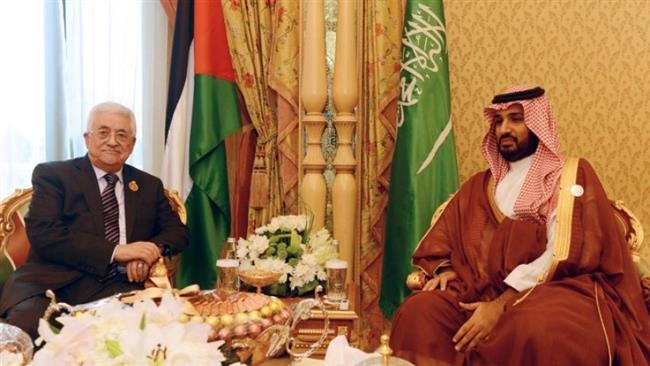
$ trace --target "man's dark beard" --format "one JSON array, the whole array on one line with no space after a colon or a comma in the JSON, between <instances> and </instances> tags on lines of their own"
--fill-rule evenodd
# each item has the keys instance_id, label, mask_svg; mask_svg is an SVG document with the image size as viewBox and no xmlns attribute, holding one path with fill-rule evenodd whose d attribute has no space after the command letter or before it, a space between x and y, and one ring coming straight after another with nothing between
<instances>
[{"instance_id":1,"label":"man's dark beard","mask_svg":"<svg viewBox=\"0 0 650 366\"><path fill-rule=\"evenodd\" d=\"M536 135L531 132L529 136L528 144L524 146L520 146L518 139L508 133L501 136L500 140L509 137L513 139L515 143L517 148L514 150L507 151L503 151L500 147L501 141L498 142L499 150L500 153L506 160L511 162L520 160L531 155L536 151L539 144L539 139Z\"/></svg>"}]
</instances>

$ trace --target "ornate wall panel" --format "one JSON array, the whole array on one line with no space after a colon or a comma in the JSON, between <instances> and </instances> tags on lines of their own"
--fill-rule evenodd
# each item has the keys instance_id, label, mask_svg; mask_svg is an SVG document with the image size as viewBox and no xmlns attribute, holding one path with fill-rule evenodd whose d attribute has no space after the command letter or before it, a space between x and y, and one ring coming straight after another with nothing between
<instances>
[{"instance_id":1,"label":"ornate wall panel","mask_svg":"<svg viewBox=\"0 0 650 366\"><path fill-rule=\"evenodd\" d=\"M444 4L447 24L452 95L452 109L461 181L487 166L479 150L480 143L487 126L482 117L482 110L495 93L515 84L541 85L546 88L559 124L562 149L565 156L579 156L588 159L596 169L610 197L623 200L636 213L649 233L650 225L650 0L597 1L593 0L523 0L480 1L460 0L446 0ZM641 256L650 262L650 246L647 241Z\"/></svg>"}]
</instances>

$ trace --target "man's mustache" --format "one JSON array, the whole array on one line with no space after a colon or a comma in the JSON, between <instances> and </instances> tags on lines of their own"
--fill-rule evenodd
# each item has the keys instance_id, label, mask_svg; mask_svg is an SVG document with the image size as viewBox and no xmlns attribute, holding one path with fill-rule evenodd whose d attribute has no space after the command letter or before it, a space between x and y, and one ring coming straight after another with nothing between
<instances>
[{"instance_id":1,"label":"man's mustache","mask_svg":"<svg viewBox=\"0 0 650 366\"><path fill-rule=\"evenodd\" d=\"M506 133L499 137L498 144L500 145L504 139L508 138L512 139L515 143L518 143L518 139L516 137L509 133Z\"/></svg>"}]
</instances>

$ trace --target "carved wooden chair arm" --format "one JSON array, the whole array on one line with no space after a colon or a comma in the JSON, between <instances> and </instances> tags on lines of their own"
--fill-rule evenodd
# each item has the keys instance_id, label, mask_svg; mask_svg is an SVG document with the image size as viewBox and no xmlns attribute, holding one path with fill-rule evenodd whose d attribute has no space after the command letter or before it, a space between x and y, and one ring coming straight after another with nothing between
<instances>
[{"instance_id":1,"label":"carved wooden chair arm","mask_svg":"<svg viewBox=\"0 0 650 366\"><path fill-rule=\"evenodd\" d=\"M412 291L417 291L421 290L430 278L425 272L419 270L411 273L407 276L406 283L407 287Z\"/></svg>"}]
</instances>

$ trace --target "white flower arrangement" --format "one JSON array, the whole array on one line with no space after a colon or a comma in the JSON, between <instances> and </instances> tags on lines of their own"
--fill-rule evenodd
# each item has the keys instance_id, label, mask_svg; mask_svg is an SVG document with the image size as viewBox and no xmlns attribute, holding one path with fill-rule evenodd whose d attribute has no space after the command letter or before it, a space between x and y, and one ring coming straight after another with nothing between
<instances>
[{"instance_id":1,"label":"white flower arrangement","mask_svg":"<svg viewBox=\"0 0 650 366\"><path fill-rule=\"evenodd\" d=\"M259 227L255 230L255 234L249 236L248 239L240 238L237 243L238 245L236 255L240 262L240 270L257 269L283 273L278 282L279 286L271 286L271 294L280 296L292 294L301 294L313 290L320 281L325 281L327 277L324 265L330 259L337 258L337 249L328 230L324 228L311 235L308 234L308 218L304 215L286 215L272 218L269 224ZM282 290L282 286L288 285L288 289Z\"/></svg>"},{"instance_id":2,"label":"white flower arrangement","mask_svg":"<svg viewBox=\"0 0 650 366\"><path fill-rule=\"evenodd\" d=\"M264 226L259 227L255 229L255 233L262 235L272 234L280 232L291 232L292 230L301 233L305 232L308 223L307 216L303 215L286 215L282 216L279 216L272 218L270 223Z\"/></svg>"},{"instance_id":3,"label":"white flower arrangement","mask_svg":"<svg viewBox=\"0 0 650 366\"><path fill-rule=\"evenodd\" d=\"M54 329L44 320L40 319L38 344L45 341L45 346L35 353L32 366L48 365L107 365L159 366L168 365L225 365L226 359L220 349L224 341L208 342L208 335L211 329L209 324L198 322L181 322L183 302L169 292L164 294L158 307L151 299L145 299L130 306L113 299L90 312L62 316L57 319L64 326L59 330ZM246 366L239 363L233 365Z\"/></svg>"}]
</instances>

